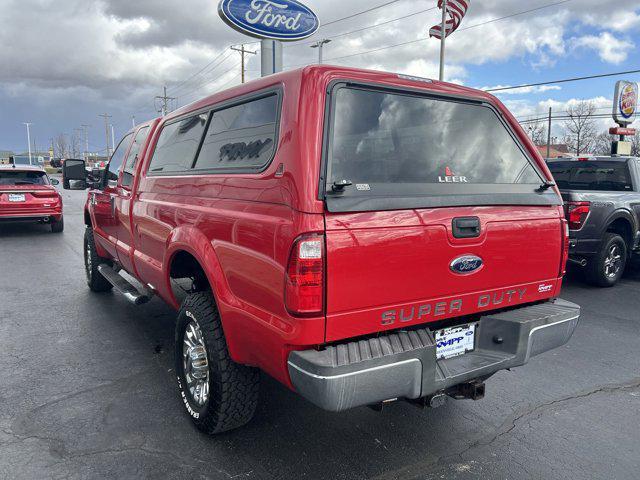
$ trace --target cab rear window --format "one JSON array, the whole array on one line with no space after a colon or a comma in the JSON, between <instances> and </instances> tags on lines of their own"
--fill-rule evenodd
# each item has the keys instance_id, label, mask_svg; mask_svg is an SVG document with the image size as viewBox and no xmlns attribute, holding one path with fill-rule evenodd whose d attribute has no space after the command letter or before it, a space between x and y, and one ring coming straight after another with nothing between
<instances>
[{"instance_id":1,"label":"cab rear window","mask_svg":"<svg viewBox=\"0 0 640 480\"><path fill-rule=\"evenodd\" d=\"M507 127L492 108L480 102L427 96L417 94L346 86L334 88L332 95L331 120L326 151L326 199L354 197L361 199L381 197L375 205L342 203L345 209L380 208L388 209L454 205L549 203L534 195L543 180L533 163Z\"/></svg>"},{"instance_id":2,"label":"cab rear window","mask_svg":"<svg viewBox=\"0 0 640 480\"><path fill-rule=\"evenodd\" d=\"M330 181L348 179L358 183L448 183L492 184L497 183L541 183L539 177L523 152L491 109L480 105L390 93L343 88L337 92L331 153Z\"/></svg>"},{"instance_id":3,"label":"cab rear window","mask_svg":"<svg viewBox=\"0 0 640 480\"><path fill-rule=\"evenodd\" d=\"M549 167L559 188L569 190L617 191L629 191L633 189L630 176L629 167L626 162L616 161L572 161L560 162L554 161L549 163Z\"/></svg>"}]
</instances>

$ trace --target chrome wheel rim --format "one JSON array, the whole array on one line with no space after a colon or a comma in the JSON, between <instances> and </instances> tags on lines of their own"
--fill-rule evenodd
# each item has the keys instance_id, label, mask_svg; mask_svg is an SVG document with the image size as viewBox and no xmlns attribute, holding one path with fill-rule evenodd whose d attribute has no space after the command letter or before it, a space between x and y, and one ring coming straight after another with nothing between
<instances>
[{"instance_id":1,"label":"chrome wheel rim","mask_svg":"<svg viewBox=\"0 0 640 480\"><path fill-rule=\"evenodd\" d=\"M198 323L193 318L186 327L183 336L183 367L187 388L194 403L199 406L203 406L207 401L209 397L209 383L210 377L207 352L203 336Z\"/></svg>"},{"instance_id":2,"label":"chrome wheel rim","mask_svg":"<svg viewBox=\"0 0 640 480\"><path fill-rule=\"evenodd\" d=\"M604 262L604 268L605 274L607 278L614 278L619 272L621 268L622 264L622 259L621 250L618 245L612 245L609 250Z\"/></svg>"},{"instance_id":3,"label":"chrome wheel rim","mask_svg":"<svg viewBox=\"0 0 640 480\"><path fill-rule=\"evenodd\" d=\"M92 260L91 249L90 245L88 241L85 241L85 266L86 274L88 281L91 281L92 269Z\"/></svg>"}]
</instances>

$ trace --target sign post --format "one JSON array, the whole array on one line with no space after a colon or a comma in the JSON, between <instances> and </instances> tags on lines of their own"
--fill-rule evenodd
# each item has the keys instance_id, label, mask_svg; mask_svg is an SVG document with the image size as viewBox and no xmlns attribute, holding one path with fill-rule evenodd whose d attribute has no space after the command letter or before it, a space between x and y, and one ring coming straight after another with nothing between
<instances>
[{"instance_id":1,"label":"sign post","mask_svg":"<svg viewBox=\"0 0 640 480\"><path fill-rule=\"evenodd\" d=\"M631 155L631 142L625 141L625 136L630 135L635 135L635 129L627 127L635 120L637 114L638 96L638 84L634 82L624 81L618 81L615 88L612 117L619 127L614 127L609 130L610 134L619 136L619 141L612 141L612 147L611 151L612 155Z\"/></svg>"},{"instance_id":2,"label":"sign post","mask_svg":"<svg viewBox=\"0 0 640 480\"><path fill-rule=\"evenodd\" d=\"M282 41L297 41L308 37L315 33L319 26L318 18L311 9L296 0L233 0L221 0L218 5L218 12L223 21L237 31L255 38L261 39L261 69L262 77L281 71L283 67Z\"/></svg>"}]
</instances>

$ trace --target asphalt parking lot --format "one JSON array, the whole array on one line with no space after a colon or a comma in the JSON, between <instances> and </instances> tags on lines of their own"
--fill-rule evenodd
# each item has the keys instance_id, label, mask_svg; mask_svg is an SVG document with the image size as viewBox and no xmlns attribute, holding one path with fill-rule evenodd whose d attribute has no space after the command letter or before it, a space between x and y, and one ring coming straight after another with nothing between
<instances>
[{"instance_id":1,"label":"asphalt parking lot","mask_svg":"<svg viewBox=\"0 0 640 480\"><path fill-rule=\"evenodd\" d=\"M568 345L534 359L526 366L499 373L487 382L487 395L482 401L451 401L437 409L424 411L401 401L379 413L365 407L338 414L323 412L264 375L260 407L253 422L244 428L216 437L207 437L193 428L182 408L173 376L173 312L158 299L137 308L116 294L93 295L86 287L82 260L83 204L86 193L65 191L65 233L51 234L48 226L0 223L0 478L133 478L364 479L585 478L636 479L640 468L640 267L628 271L620 285L609 290L587 287L574 272L565 282L563 297L582 305L582 320Z\"/></svg>"}]
</instances>

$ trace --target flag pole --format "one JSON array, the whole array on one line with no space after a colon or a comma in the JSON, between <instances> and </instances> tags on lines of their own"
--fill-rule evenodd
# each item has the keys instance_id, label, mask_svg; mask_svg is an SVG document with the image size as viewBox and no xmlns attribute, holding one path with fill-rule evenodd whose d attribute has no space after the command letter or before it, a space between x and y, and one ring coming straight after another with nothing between
<instances>
[{"instance_id":1,"label":"flag pole","mask_svg":"<svg viewBox=\"0 0 640 480\"><path fill-rule=\"evenodd\" d=\"M444 69L445 49L446 27L446 14L447 0L442 0L442 11L441 36L440 61L439 80L442 81L444 80Z\"/></svg>"}]
</instances>

